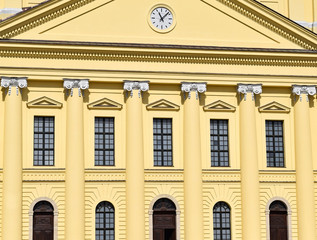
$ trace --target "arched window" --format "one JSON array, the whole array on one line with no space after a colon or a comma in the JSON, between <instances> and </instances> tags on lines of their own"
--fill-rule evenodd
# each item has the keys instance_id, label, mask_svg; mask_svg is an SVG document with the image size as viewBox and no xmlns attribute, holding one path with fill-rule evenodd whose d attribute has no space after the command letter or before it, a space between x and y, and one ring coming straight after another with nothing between
<instances>
[{"instance_id":1,"label":"arched window","mask_svg":"<svg viewBox=\"0 0 317 240\"><path fill-rule=\"evenodd\" d=\"M95 223L96 221L95 238L97 240L114 240L115 238L115 213L113 205L110 202L104 201L98 204L96 208L96 218Z\"/></svg>"},{"instance_id":2,"label":"arched window","mask_svg":"<svg viewBox=\"0 0 317 240\"><path fill-rule=\"evenodd\" d=\"M231 240L231 232L230 213L230 209L229 205L224 202L219 202L217 203L216 203L213 209L213 224L214 240Z\"/></svg>"},{"instance_id":3,"label":"arched window","mask_svg":"<svg viewBox=\"0 0 317 240\"><path fill-rule=\"evenodd\" d=\"M158 200L154 203L153 210L153 240L176 240L176 207L175 205L170 199L166 198L162 198Z\"/></svg>"},{"instance_id":4,"label":"arched window","mask_svg":"<svg viewBox=\"0 0 317 240\"><path fill-rule=\"evenodd\" d=\"M287 221L287 208L285 204L281 201L275 201L271 203L269 208L270 212L270 240L287 240L288 238L288 233L287 235L288 230Z\"/></svg>"},{"instance_id":5,"label":"arched window","mask_svg":"<svg viewBox=\"0 0 317 240\"><path fill-rule=\"evenodd\" d=\"M45 201L41 201L37 203L36 204L33 209L33 240L39 240L43 239L48 240L53 240L54 236L54 216L53 212L54 212L53 206L49 202Z\"/></svg>"}]
</instances>

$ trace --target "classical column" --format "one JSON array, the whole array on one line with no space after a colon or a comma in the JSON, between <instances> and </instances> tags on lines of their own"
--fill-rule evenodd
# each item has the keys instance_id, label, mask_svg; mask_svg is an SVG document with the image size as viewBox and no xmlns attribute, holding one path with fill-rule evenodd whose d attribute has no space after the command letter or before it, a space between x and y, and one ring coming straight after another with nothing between
<instances>
[{"instance_id":1,"label":"classical column","mask_svg":"<svg viewBox=\"0 0 317 240\"><path fill-rule=\"evenodd\" d=\"M239 109L240 113L240 153L241 175L242 206L242 236L243 240L260 240L260 207L259 188L258 163L257 142L255 112L255 94L259 94L262 93L262 84L238 84L237 90L240 96L240 105Z\"/></svg>"},{"instance_id":2,"label":"classical column","mask_svg":"<svg viewBox=\"0 0 317 240\"><path fill-rule=\"evenodd\" d=\"M127 204L126 213L126 238L129 240L145 240L145 224L144 191L144 169L143 134L142 93L149 90L149 82L140 82L124 81L124 89L127 95L126 104L127 111L126 114L126 206Z\"/></svg>"},{"instance_id":3,"label":"classical column","mask_svg":"<svg viewBox=\"0 0 317 240\"><path fill-rule=\"evenodd\" d=\"M184 203L185 225L185 240L203 240L203 208L202 185L202 171L201 154L200 115L199 94L206 92L206 83L192 83L182 82L181 89L184 94L184 137L183 141L184 147Z\"/></svg>"},{"instance_id":4,"label":"classical column","mask_svg":"<svg viewBox=\"0 0 317 240\"><path fill-rule=\"evenodd\" d=\"M27 88L27 78L21 78L1 77L1 86L6 90L5 99L4 146L3 159L4 157L3 168L3 178L2 211L2 240L22 240L22 95L22 88ZM11 91L11 87L15 87L14 91Z\"/></svg>"},{"instance_id":5,"label":"classical column","mask_svg":"<svg viewBox=\"0 0 317 240\"><path fill-rule=\"evenodd\" d=\"M67 97L66 147L66 198L65 227L66 235L65 239L69 239L84 240L85 220L85 194L84 147L84 136L83 113L83 104L82 91L89 88L89 83L87 79L78 80L76 79L64 79L64 86ZM78 91L73 92L76 88Z\"/></svg>"},{"instance_id":6,"label":"classical column","mask_svg":"<svg viewBox=\"0 0 317 240\"><path fill-rule=\"evenodd\" d=\"M309 105L309 99L308 95L316 95L316 87L314 86L293 85L293 89L292 91L295 96L294 114L295 130L295 155L297 198L298 229L298 239L315 239L315 226L314 185L313 168L311 134L310 122ZM302 95L306 95L303 99Z\"/></svg>"}]
</instances>

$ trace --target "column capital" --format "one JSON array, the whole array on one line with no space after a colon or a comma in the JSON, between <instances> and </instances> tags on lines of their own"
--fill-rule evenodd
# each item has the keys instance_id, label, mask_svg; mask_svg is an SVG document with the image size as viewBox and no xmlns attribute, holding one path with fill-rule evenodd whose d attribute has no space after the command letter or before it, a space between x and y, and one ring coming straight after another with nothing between
<instances>
[{"instance_id":1,"label":"column capital","mask_svg":"<svg viewBox=\"0 0 317 240\"><path fill-rule=\"evenodd\" d=\"M27 77L8 77L2 76L1 79L1 87L8 88L8 94L10 97L11 93L11 89L12 87L16 87L16 93L18 96L19 90L19 88L22 89L27 87Z\"/></svg>"},{"instance_id":2,"label":"column capital","mask_svg":"<svg viewBox=\"0 0 317 240\"><path fill-rule=\"evenodd\" d=\"M138 94L139 98L142 96L142 92L148 91L149 89L149 81L126 81L128 80L124 81L124 85L123 87L125 92L126 90L127 94L128 97L128 91L129 93L130 91L130 96L133 97L133 90L138 90Z\"/></svg>"},{"instance_id":3,"label":"column capital","mask_svg":"<svg viewBox=\"0 0 317 240\"><path fill-rule=\"evenodd\" d=\"M309 100L308 96L310 95L311 96L316 95L316 86L314 85L292 85L292 92L296 98L296 95L300 97L300 101L302 101L302 96L300 95L305 94L306 96L307 103Z\"/></svg>"},{"instance_id":4,"label":"column capital","mask_svg":"<svg viewBox=\"0 0 317 240\"><path fill-rule=\"evenodd\" d=\"M196 94L196 99L200 98L199 97L199 94L206 92L206 83L204 82L201 83L197 82L181 82L181 90L184 94L184 98L186 98L186 93L188 93L188 99L192 98L191 97L191 92L195 92Z\"/></svg>"},{"instance_id":5,"label":"column capital","mask_svg":"<svg viewBox=\"0 0 317 240\"><path fill-rule=\"evenodd\" d=\"M252 100L254 100L254 95L263 93L262 92L262 84L245 84L239 83L237 86L237 92L244 95L244 99L246 102L247 93L251 93L252 97Z\"/></svg>"},{"instance_id":6,"label":"column capital","mask_svg":"<svg viewBox=\"0 0 317 240\"><path fill-rule=\"evenodd\" d=\"M89 88L89 79L72 79L64 78L64 83L63 85L65 89L70 90L71 90L71 96L73 96L73 90L74 88L78 88L78 90L79 98L82 94L81 90L85 90ZM67 90L67 94L68 96L68 92Z\"/></svg>"}]
</instances>

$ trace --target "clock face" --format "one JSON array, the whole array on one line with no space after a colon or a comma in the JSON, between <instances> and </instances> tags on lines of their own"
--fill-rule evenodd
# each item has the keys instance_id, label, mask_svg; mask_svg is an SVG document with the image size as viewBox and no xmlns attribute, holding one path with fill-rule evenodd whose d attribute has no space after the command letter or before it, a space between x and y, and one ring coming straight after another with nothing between
<instances>
[{"instance_id":1,"label":"clock face","mask_svg":"<svg viewBox=\"0 0 317 240\"><path fill-rule=\"evenodd\" d=\"M168 8L164 7L157 7L151 12L150 17L150 19L152 26L158 30L166 30L172 26L173 24L173 15L172 13Z\"/></svg>"}]
</instances>

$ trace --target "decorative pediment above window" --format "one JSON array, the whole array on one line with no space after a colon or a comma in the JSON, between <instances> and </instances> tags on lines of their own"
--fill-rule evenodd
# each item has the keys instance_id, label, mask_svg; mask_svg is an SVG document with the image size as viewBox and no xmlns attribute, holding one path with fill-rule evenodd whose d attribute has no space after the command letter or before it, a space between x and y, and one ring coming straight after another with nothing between
<instances>
[{"instance_id":1,"label":"decorative pediment above window","mask_svg":"<svg viewBox=\"0 0 317 240\"><path fill-rule=\"evenodd\" d=\"M27 105L28 108L62 108L63 104L57 101L52 99L45 96L44 96L42 97L41 97L32 101L28 102Z\"/></svg>"},{"instance_id":2,"label":"decorative pediment above window","mask_svg":"<svg viewBox=\"0 0 317 240\"><path fill-rule=\"evenodd\" d=\"M205 106L203 107L204 111L210 111L227 112L235 112L236 108L236 107L233 106L220 100L217 101L212 103Z\"/></svg>"},{"instance_id":3,"label":"decorative pediment above window","mask_svg":"<svg viewBox=\"0 0 317 240\"><path fill-rule=\"evenodd\" d=\"M146 108L149 110L161 110L174 111L178 111L180 108L181 107L177 105L164 99L162 99L147 105Z\"/></svg>"},{"instance_id":4,"label":"decorative pediment above window","mask_svg":"<svg viewBox=\"0 0 317 240\"><path fill-rule=\"evenodd\" d=\"M274 113L272 112L281 113L288 113L290 112L290 108L283 105L274 101L270 103L263 106L259 107L259 112L265 112Z\"/></svg>"},{"instance_id":5,"label":"decorative pediment above window","mask_svg":"<svg viewBox=\"0 0 317 240\"><path fill-rule=\"evenodd\" d=\"M121 110L122 108L122 104L120 104L107 98L103 98L101 99L96 101L92 103L88 104L88 109L102 109L117 110Z\"/></svg>"}]
</instances>

